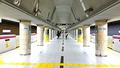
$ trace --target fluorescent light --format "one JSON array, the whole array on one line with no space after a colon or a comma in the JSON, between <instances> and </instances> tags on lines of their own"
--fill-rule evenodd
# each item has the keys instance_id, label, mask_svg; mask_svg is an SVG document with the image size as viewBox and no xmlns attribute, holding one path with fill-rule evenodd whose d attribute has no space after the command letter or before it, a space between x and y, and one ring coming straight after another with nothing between
<instances>
[{"instance_id":1,"label":"fluorescent light","mask_svg":"<svg viewBox=\"0 0 120 68\"><path fill-rule=\"evenodd\" d=\"M107 22L111 22L120 20L120 16L113 18L108 20Z\"/></svg>"},{"instance_id":2,"label":"fluorescent light","mask_svg":"<svg viewBox=\"0 0 120 68\"><path fill-rule=\"evenodd\" d=\"M95 26L95 23L94 23L89 26Z\"/></svg>"},{"instance_id":3,"label":"fluorescent light","mask_svg":"<svg viewBox=\"0 0 120 68\"><path fill-rule=\"evenodd\" d=\"M36 24L32 23L31 24L31 25L36 26L38 26Z\"/></svg>"},{"instance_id":4,"label":"fluorescent light","mask_svg":"<svg viewBox=\"0 0 120 68\"><path fill-rule=\"evenodd\" d=\"M5 29L1 32L4 33L10 33L12 31L8 29Z\"/></svg>"},{"instance_id":5,"label":"fluorescent light","mask_svg":"<svg viewBox=\"0 0 120 68\"><path fill-rule=\"evenodd\" d=\"M4 18L1 19L4 19L16 22L21 22L19 20L11 18L6 18L8 17Z\"/></svg>"}]
</instances>

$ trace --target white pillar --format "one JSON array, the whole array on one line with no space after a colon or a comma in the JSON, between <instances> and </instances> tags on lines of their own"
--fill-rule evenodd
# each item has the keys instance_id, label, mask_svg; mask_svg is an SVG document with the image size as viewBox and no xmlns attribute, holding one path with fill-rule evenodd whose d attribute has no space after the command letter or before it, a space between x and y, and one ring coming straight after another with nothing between
<instances>
[{"instance_id":1,"label":"white pillar","mask_svg":"<svg viewBox=\"0 0 120 68\"><path fill-rule=\"evenodd\" d=\"M76 29L74 29L74 38L76 41Z\"/></svg>"},{"instance_id":2,"label":"white pillar","mask_svg":"<svg viewBox=\"0 0 120 68\"><path fill-rule=\"evenodd\" d=\"M37 45L43 46L43 33L44 35L43 30L44 26L40 25L38 25L37 28Z\"/></svg>"},{"instance_id":3,"label":"white pillar","mask_svg":"<svg viewBox=\"0 0 120 68\"><path fill-rule=\"evenodd\" d=\"M78 29L76 29L76 40L78 40Z\"/></svg>"},{"instance_id":4,"label":"white pillar","mask_svg":"<svg viewBox=\"0 0 120 68\"><path fill-rule=\"evenodd\" d=\"M88 47L86 46L90 46L90 26L88 25L89 26L86 25L84 26L83 27L83 46Z\"/></svg>"},{"instance_id":5,"label":"white pillar","mask_svg":"<svg viewBox=\"0 0 120 68\"><path fill-rule=\"evenodd\" d=\"M52 40L52 29L50 27L49 32L49 39Z\"/></svg>"},{"instance_id":6,"label":"white pillar","mask_svg":"<svg viewBox=\"0 0 120 68\"><path fill-rule=\"evenodd\" d=\"M71 31L72 35L72 38L74 38L74 31L73 33L74 30Z\"/></svg>"},{"instance_id":7,"label":"white pillar","mask_svg":"<svg viewBox=\"0 0 120 68\"><path fill-rule=\"evenodd\" d=\"M26 20L22 20L20 23L20 30L19 28L20 34L20 38L19 36L20 40L19 38L20 43L19 41L20 49L20 55L29 55L31 52L31 22Z\"/></svg>"},{"instance_id":8,"label":"white pillar","mask_svg":"<svg viewBox=\"0 0 120 68\"><path fill-rule=\"evenodd\" d=\"M54 29L52 29L52 40L54 37Z\"/></svg>"},{"instance_id":9,"label":"white pillar","mask_svg":"<svg viewBox=\"0 0 120 68\"><path fill-rule=\"evenodd\" d=\"M95 25L96 23L96 56L107 56L107 24L106 20L99 20L101 21L96 21Z\"/></svg>"},{"instance_id":10,"label":"white pillar","mask_svg":"<svg viewBox=\"0 0 120 68\"><path fill-rule=\"evenodd\" d=\"M54 37L56 37L56 33L57 33L55 29L54 31Z\"/></svg>"},{"instance_id":11,"label":"white pillar","mask_svg":"<svg viewBox=\"0 0 120 68\"><path fill-rule=\"evenodd\" d=\"M53 35L54 39L55 37L56 33L55 35L55 30L53 30Z\"/></svg>"}]
</instances>

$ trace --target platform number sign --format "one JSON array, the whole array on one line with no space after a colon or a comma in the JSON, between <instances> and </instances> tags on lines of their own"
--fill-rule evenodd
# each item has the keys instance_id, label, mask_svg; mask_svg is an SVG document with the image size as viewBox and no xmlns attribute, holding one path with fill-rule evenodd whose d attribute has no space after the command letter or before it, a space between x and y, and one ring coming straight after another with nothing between
<instances>
[{"instance_id":1,"label":"platform number sign","mask_svg":"<svg viewBox=\"0 0 120 68\"><path fill-rule=\"evenodd\" d=\"M18 6L20 6L21 0L14 0L14 4Z\"/></svg>"}]
</instances>

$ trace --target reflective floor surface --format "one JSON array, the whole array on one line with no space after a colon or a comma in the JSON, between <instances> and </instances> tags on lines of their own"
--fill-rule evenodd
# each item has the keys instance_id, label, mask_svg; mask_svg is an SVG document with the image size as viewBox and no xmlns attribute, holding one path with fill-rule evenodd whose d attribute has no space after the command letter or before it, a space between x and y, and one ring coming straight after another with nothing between
<instances>
[{"instance_id":1,"label":"reflective floor surface","mask_svg":"<svg viewBox=\"0 0 120 68\"><path fill-rule=\"evenodd\" d=\"M95 45L94 43L90 43L90 47L83 47L82 44L78 43L70 37L67 38L69 39L65 39L61 38L59 39L55 38L48 43L44 43L44 46L37 46L37 42L31 43L31 55L23 56L19 55L19 48L2 54L0 54L0 68L120 68L120 53L116 52L112 50L108 49L108 56L106 57L101 57L95 56Z\"/></svg>"}]
</instances>

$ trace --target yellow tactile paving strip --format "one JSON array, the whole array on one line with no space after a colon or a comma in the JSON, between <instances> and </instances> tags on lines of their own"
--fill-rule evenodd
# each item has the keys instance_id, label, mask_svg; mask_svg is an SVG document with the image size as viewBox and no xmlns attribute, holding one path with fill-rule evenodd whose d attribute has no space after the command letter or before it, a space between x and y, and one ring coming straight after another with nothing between
<instances>
[{"instance_id":1,"label":"yellow tactile paving strip","mask_svg":"<svg viewBox=\"0 0 120 68\"><path fill-rule=\"evenodd\" d=\"M108 51L109 53L117 58L120 58L120 56L116 55L111 52L111 49L108 49Z\"/></svg>"},{"instance_id":2,"label":"yellow tactile paving strip","mask_svg":"<svg viewBox=\"0 0 120 68\"><path fill-rule=\"evenodd\" d=\"M35 63L25 62L21 62L17 63L19 62L13 63L7 63L1 62L0 65L4 65L8 64L6 65L19 66L35 66L32 68L54 68L56 66L63 66L76 67L89 67L102 68L120 68L120 65L115 64L117 65L113 64L81 64L67 63Z\"/></svg>"},{"instance_id":3,"label":"yellow tactile paving strip","mask_svg":"<svg viewBox=\"0 0 120 68\"><path fill-rule=\"evenodd\" d=\"M25 62L19 62L9 63L5 62L0 59L0 65L6 65L19 66L33 66L33 68L54 68L56 66L62 66L75 67L89 67L102 68L120 68L120 64L82 64L68 63L41 63L43 62L39 63L35 63ZM109 49L108 50L111 54L117 58L120 58L120 56L118 56L114 54L113 55ZM1 53L0 56L1 57L2 57ZM9 56L8 54L7 56Z\"/></svg>"}]
</instances>

